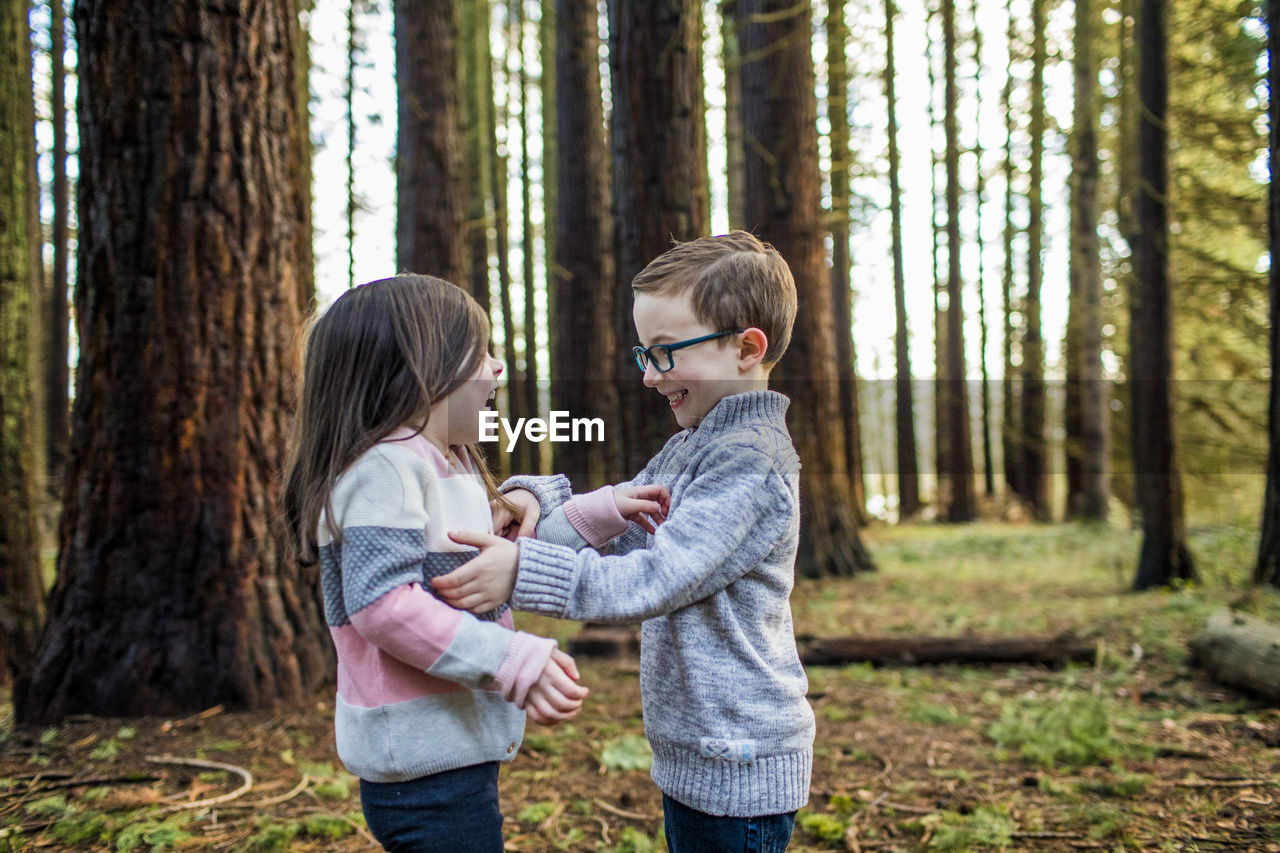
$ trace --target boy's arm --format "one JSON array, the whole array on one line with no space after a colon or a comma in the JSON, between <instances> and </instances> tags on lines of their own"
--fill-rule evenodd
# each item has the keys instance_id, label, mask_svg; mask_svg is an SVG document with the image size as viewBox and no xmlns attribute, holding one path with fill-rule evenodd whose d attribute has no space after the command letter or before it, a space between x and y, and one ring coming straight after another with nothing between
<instances>
[{"instance_id":1,"label":"boy's arm","mask_svg":"<svg viewBox=\"0 0 1280 853\"><path fill-rule=\"evenodd\" d=\"M699 473L682 494L680 504L652 538L651 546L622 555L603 556L590 549L575 552L562 546L526 539L520 540L519 568L512 603L516 608L574 619L613 622L640 621L679 609L725 588L759 563L799 524L791 489L766 455L751 447L729 446L714 451L701 465Z\"/></svg>"}]
</instances>

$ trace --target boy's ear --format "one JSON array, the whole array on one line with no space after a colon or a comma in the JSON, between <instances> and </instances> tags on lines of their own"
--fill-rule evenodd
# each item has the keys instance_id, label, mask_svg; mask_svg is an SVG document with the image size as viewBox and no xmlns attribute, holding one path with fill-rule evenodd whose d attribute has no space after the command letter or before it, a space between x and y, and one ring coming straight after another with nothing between
<instances>
[{"instance_id":1,"label":"boy's ear","mask_svg":"<svg viewBox=\"0 0 1280 853\"><path fill-rule=\"evenodd\" d=\"M750 327L743 332L739 351L739 358L743 369L750 370L763 361L768 349L768 339L764 332L756 327Z\"/></svg>"}]
</instances>

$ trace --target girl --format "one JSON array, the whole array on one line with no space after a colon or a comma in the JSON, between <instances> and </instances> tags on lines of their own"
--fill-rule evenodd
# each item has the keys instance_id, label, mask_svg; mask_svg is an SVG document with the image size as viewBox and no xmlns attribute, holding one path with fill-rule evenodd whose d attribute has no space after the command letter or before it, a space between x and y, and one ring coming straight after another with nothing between
<instances>
[{"instance_id":1,"label":"girl","mask_svg":"<svg viewBox=\"0 0 1280 853\"><path fill-rule=\"evenodd\" d=\"M461 289L435 277L403 275L348 290L310 328L304 350L300 409L283 498L290 536L302 565L319 564L326 618L337 653L336 739L339 758L361 781L362 806L370 830L389 851L503 851L497 783L498 761L511 761L521 743L526 709L536 722L550 724L573 718L585 697L574 662L550 640L515 631L506 604L477 617L447 605L430 593L427 580L457 567L477 552L449 540L446 530L492 531L490 499L501 500L481 458L470 448L479 438L479 413L493 396L502 366L488 354L489 323L481 307Z\"/></svg>"}]
</instances>

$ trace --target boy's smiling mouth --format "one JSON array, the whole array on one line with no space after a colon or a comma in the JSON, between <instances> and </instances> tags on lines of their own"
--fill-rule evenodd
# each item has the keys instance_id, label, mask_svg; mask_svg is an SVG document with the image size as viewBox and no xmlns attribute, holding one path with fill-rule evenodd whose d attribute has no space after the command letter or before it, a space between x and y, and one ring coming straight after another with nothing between
<instances>
[{"instance_id":1,"label":"boy's smiling mouth","mask_svg":"<svg viewBox=\"0 0 1280 853\"><path fill-rule=\"evenodd\" d=\"M683 389L678 391L666 393L665 395L667 398L671 407L674 408L678 407L688 395L688 389Z\"/></svg>"}]
</instances>

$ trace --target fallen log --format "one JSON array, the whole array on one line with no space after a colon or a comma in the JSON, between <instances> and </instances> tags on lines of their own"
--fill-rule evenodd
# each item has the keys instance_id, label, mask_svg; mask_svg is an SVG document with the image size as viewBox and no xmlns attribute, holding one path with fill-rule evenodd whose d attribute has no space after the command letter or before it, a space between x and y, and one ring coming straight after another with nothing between
<instances>
[{"instance_id":1,"label":"fallen log","mask_svg":"<svg viewBox=\"0 0 1280 853\"><path fill-rule=\"evenodd\" d=\"M613 659L635 657L639 656L639 630L637 626L588 623L569 642L569 654L575 657Z\"/></svg>"},{"instance_id":2,"label":"fallen log","mask_svg":"<svg viewBox=\"0 0 1280 853\"><path fill-rule=\"evenodd\" d=\"M1096 657L1096 643L1080 640L1070 631L1056 636L994 637L961 636L957 637L906 636L898 637L853 636L829 638L802 638L798 640L802 662L813 667L868 662L878 665L920 665L949 663L972 664L992 664L1007 663L1063 666L1071 662L1091 663Z\"/></svg>"},{"instance_id":3,"label":"fallen log","mask_svg":"<svg viewBox=\"0 0 1280 853\"><path fill-rule=\"evenodd\" d=\"M1233 687L1273 704L1280 704L1280 627L1243 613L1223 609L1211 614L1204 630L1189 641L1194 663L1202 667L1215 682Z\"/></svg>"}]
</instances>

